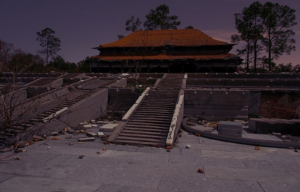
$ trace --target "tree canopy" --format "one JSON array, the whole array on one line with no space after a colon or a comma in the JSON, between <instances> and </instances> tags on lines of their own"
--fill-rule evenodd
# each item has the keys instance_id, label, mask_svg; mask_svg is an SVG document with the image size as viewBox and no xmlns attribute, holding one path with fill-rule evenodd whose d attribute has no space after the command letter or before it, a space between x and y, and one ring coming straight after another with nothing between
<instances>
[{"instance_id":1,"label":"tree canopy","mask_svg":"<svg viewBox=\"0 0 300 192\"><path fill-rule=\"evenodd\" d=\"M290 28L297 24L295 20L295 10L290 8L287 6L280 5L277 3L268 2L264 4L263 9L261 15L262 20L264 29L262 42L268 54L268 58L267 62L269 65L269 69L270 71L272 66L271 64L273 60L278 58L284 53L290 54L291 51L295 51L295 39L291 38L295 35L295 32Z\"/></svg>"},{"instance_id":2,"label":"tree canopy","mask_svg":"<svg viewBox=\"0 0 300 192\"><path fill-rule=\"evenodd\" d=\"M182 22L178 21L178 16L174 15L169 16L169 13L170 11L168 6L164 4L163 4L159 6L155 9L156 10L151 9L149 14L146 15L146 19L147 19L144 23L145 30L156 30L161 29L159 30L177 29L177 28L181 23Z\"/></svg>"},{"instance_id":3,"label":"tree canopy","mask_svg":"<svg viewBox=\"0 0 300 192\"><path fill-rule=\"evenodd\" d=\"M273 59L277 59L284 53L290 54L291 51L295 50L295 41L293 38L294 33L291 27L297 24L295 21L295 11L287 6L283 6L276 3L269 2L262 4L258 2L253 2L250 6L243 9L242 13L235 13L235 25L239 34L231 35L232 42L237 43L241 41L245 42L245 46L237 50L238 55L242 56L246 56L247 71L249 71L249 64L252 60L254 64L254 70L256 73L257 62L260 61L263 65L267 63L270 71L275 64ZM267 57L259 57L263 50L269 53Z\"/></svg>"},{"instance_id":4,"label":"tree canopy","mask_svg":"<svg viewBox=\"0 0 300 192\"><path fill-rule=\"evenodd\" d=\"M182 23L178 20L178 16L174 15L169 15L170 11L169 7L167 5L163 4L155 8L157 9L151 9L149 13L150 14L145 15L146 19L143 24L144 28L144 30L162 30L177 29L177 27ZM143 30L141 26L142 23L140 19L133 16L132 15L130 19L126 21L125 26L126 24L126 31L130 31ZM191 27L193 26L188 26Z\"/></svg>"},{"instance_id":5,"label":"tree canopy","mask_svg":"<svg viewBox=\"0 0 300 192\"><path fill-rule=\"evenodd\" d=\"M46 64L50 63L49 62L49 57L54 58L57 54L57 53L60 49L60 43L61 43L60 39L54 36L55 32L55 31L49 28L45 28L40 32L35 33L38 35L37 40L42 48L40 51L40 53L46 57Z\"/></svg>"},{"instance_id":6,"label":"tree canopy","mask_svg":"<svg viewBox=\"0 0 300 192\"><path fill-rule=\"evenodd\" d=\"M139 18L135 19L134 16L130 16L132 17L130 19L126 21L125 26L126 24L126 31L133 31L131 32L136 31L142 29L140 28L141 22Z\"/></svg>"}]
</instances>

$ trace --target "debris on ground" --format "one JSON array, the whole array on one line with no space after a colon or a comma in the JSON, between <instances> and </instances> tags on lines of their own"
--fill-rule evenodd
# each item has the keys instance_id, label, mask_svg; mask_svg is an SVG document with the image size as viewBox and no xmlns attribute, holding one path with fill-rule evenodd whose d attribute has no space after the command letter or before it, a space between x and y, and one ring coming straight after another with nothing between
<instances>
[{"instance_id":1,"label":"debris on ground","mask_svg":"<svg viewBox=\"0 0 300 192\"><path fill-rule=\"evenodd\" d=\"M57 132L51 132L51 136L58 136L60 134Z\"/></svg>"},{"instance_id":2,"label":"debris on ground","mask_svg":"<svg viewBox=\"0 0 300 192\"><path fill-rule=\"evenodd\" d=\"M71 127L67 127L63 129L65 133L66 132L68 133L71 134L75 133L75 129L74 131Z\"/></svg>"},{"instance_id":3,"label":"debris on ground","mask_svg":"<svg viewBox=\"0 0 300 192\"><path fill-rule=\"evenodd\" d=\"M219 122L212 122L207 125L210 127L216 128Z\"/></svg>"},{"instance_id":4,"label":"debris on ground","mask_svg":"<svg viewBox=\"0 0 300 192\"><path fill-rule=\"evenodd\" d=\"M189 149L191 148L191 145L186 145L186 148Z\"/></svg>"},{"instance_id":5,"label":"debris on ground","mask_svg":"<svg viewBox=\"0 0 300 192\"><path fill-rule=\"evenodd\" d=\"M272 132L272 135L277 136L281 136L281 133Z\"/></svg>"},{"instance_id":6,"label":"debris on ground","mask_svg":"<svg viewBox=\"0 0 300 192\"><path fill-rule=\"evenodd\" d=\"M95 141L95 137L87 137L85 138L79 138L78 141L81 142L91 141Z\"/></svg>"},{"instance_id":7,"label":"debris on ground","mask_svg":"<svg viewBox=\"0 0 300 192\"><path fill-rule=\"evenodd\" d=\"M255 150L260 150L260 147L259 146L255 146Z\"/></svg>"},{"instance_id":8,"label":"debris on ground","mask_svg":"<svg viewBox=\"0 0 300 192\"><path fill-rule=\"evenodd\" d=\"M110 143L108 141L104 141L103 143L104 145L108 145Z\"/></svg>"},{"instance_id":9,"label":"debris on ground","mask_svg":"<svg viewBox=\"0 0 300 192\"><path fill-rule=\"evenodd\" d=\"M200 167L197 172L200 173L204 173L204 172Z\"/></svg>"},{"instance_id":10,"label":"debris on ground","mask_svg":"<svg viewBox=\"0 0 300 192\"><path fill-rule=\"evenodd\" d=\"M92 125L90 124L86 124L88 125L83 125L83 128L87 129L92 128Z\"/></svg>"},{"instance_id":11,"label":"debris on ground","mask_svg":"<svg viewBox=\"0 0 300 192\"><path fill-rule=\"evenodd\" d=\"M89 121L92 123L95 124L96 122L97 121L93 119Z\"/></svg>"},{"instance_id":12,"label":"debris on ground","mask_svg":"<svg viewBox=\"0 0 300 192\"><path fill-rule=\"evenodd\" d=\"M107 141L107 138L110 136L106 135L101 135L100 137L102 141Z\"/></svg>"},{"instance_id":13,"label":"debris on ground","mask_svg":"<svg viewBox=\"0 0 300 192\"><path fill-rule=\"evenodd\" d=\"M52 137L52 140L59 140L61 138L57 137Z\"/></svg>"},{"instance_id":14,"label":"debris on ground","mask_svg":"<svg viewBox=\"0 0 300 192\"><path fill-rule=\"evenodd\" d=\"M15 148L24 148L26 146L26 142L22 141L20 141L16 146Z\"/></svg>"},{"instance_id":15,"label":"debris on ground","mask_svg":"<svg viewBox=\"0 0 300 192\"><path fill-rule=\"evenodd\" d=\"M11 159L16 160L21 160L21 158L19 157L14 157Z\"/></svg>"},{"instance_id":16,"label":"debris on ground","mask_svg":"<svg viewBox=\"0 0 300 192\"><path fill-rule=\"evenodd\" d=\"M28 141L26 141L25 144L27 146L34 144L34 142L30 140Z\"/></svg>"},{"instance_id":17,"label":"debris on ground","mask_svg":"<svg viewBox=\"0 0 300 192\"><path fill-rule=\"evenodd\" d=\"M43 141L45 139L42 137L37 135L33 135L33 141L37 142L38 141Z\"/></svg>"},{"instance_id":18,"label":"debris on ground","mask_svg":"<svg viewBox=\"0 0 300 192\"><path fill-rule=\"evenodd\" d=\"M85 154L83 154L79 156L79 159L83 159L85 156Z\"/></svg>"},{"instance_id":19,"label":"debris on ground","mask_svg":"<svg viewBox=\"0 0 300 192\"><path fill-rule=\"evenodd\" d=\"M108 150L106 148L102 148L102 150L105 150L103 151Z\"/></svg>"},{"instance_id":20,"label":"debris on ground","mask_svg":"<svg viewBox=\"0 0 300 192\"><path fill-rule=\"evenodd\" d=\"M96 137L97 135L97 134L92 132L88 132L87 131L86 136L91 137Z\"/></svg>"},{"instance_id":21,"label":"debris on ground","mask_svg":"<svg viewBox=\"0 0 300 192\"><path fill-rule=\"evenodd\" d=\"M290 139L291 137L291 135L282 135L282 138L286 139Z\"/></svg>"},{"instance_id":22,"label":"debris on ground","mask_svg":"<svg viewBox=\"0 0 300 192\"><path fill-rule=\"evenodd\" d=\"M89 131L85 130L79 130L79 133L87 133Z\"/></svg>"},{"instance_id":23,"label":"debris on ground","mask_svg":"<svg viewBox=\"0 0 300 192\"><path fill-rule=\"evenodd\" d=\"M73 143L69 143L69 145L73 145Z\"/></svg>"},{"instance_id":24,"label":"debris on ground","mask_svg":"<svg viewBox=\"0 0 300 192\"><path fill-rule=\"evenodd\" d=\"M112 124L106 124L100 127L99 131L102 132L113 132L115 128L116 127L120 124L114 124L116 123Z\"/></svg>"},{"instance_id":25,"label":"debris on ground","mask_svg":"<svg viewBox=\"0 0 300 192\"><path fill-rule=\"evenodd\" d=\"M82 122L78 124L82 126L84 125L87 125L89 123L87 122Z\"/></svg>"},{"instance_id":26,"label":"debris on ground","mask_svg":"<svg viewBox=\"0 0 300 192\"><path fill-rule=\"evenodd\" d=\"M100 154L100 151L97 151L97 154Z\"/></svg>"},{"instance_id":27,"label":"debris on ground","mask_svg":"<svg viewBox=\"0 0 300 192\"><path fill-rule=\"evenodd\" d=\"M27 151L27 149L25 148L18 148L14 150L16 151L14 152L18 153L22 152L23 153Z\"/></svg>"},{"instance_id":28,"label":"debris on ground","mask_svg":"<svg viewBox=\"0 0 300 192\"><path fill-rule=\"evenodd\" d=\"M65 132L62 130L61 130L57 132L61 135L65 135Z\"/></svg>"}]
</instances>

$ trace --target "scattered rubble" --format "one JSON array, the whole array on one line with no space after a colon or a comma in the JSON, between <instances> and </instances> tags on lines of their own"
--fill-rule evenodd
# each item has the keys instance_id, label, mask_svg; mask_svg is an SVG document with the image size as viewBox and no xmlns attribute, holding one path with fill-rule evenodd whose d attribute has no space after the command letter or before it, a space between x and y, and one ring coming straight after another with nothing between
<instances>
[{"instance_id":1,"label":"scattered rubble","mask_svg":"<svg viewBox=\"0 0 300 192\"><path fill-rule=\"evenodd\" d=\"M104 132L113 132L115 128L116 127L120 124L117 124L113 123L115 124L107 124L100 127L99 131Z\"/></svg>"},{"instance_id":2,"label":"scattered rubble","mask_svg":"<svg viewBox=\"0 0 300 192\"><path fill-rule=\"evenodd\" d=\"M11 159L16 160L21 160L21 158L19 157L14 157Z\"/></svg>"},{"instance_id":3,"label":"scattered rubble","mask_svg":"<svg viewBox=\"0 0 300 192\"><path fill-rule=\"evenodd\" d=\"M20 141L16 146L15 148L24 148L26 146L26 142L22 141Z\"/></svg>"},{"instance_id":4,"label":"scattered rubble","mask_svg":"<svg viewBox=\"0 0 300 192\"><path fill-rule=\"evenodd\" d=\"M108 141L104 141L103 143L104 145L108 145L110 143Z\"/></svg>"},{"instance_id":5,"label":"scattered rubble","mask_svg":"<svg viewBox=\"0 0 300 192\"><path fill-rule=\"evenodd\" d=\"M96 137L97 135L97 134L92 132L88 132L87 131L86 136L91 137Z\"/></svg>"},{"instance_id":6,"label":"scattered rubble","mask_svg":"<svg viewBox=\"0 0 300 192\"><path fill-rule=\"evenodd\" d=\"M38 141L43 141L45 139L42 137L37 135L33 135L33 141L37 142Z\"/></svg>"},{"instance_id":7,"label":"scattered rubble","mask_svg":"<svg viewBox=\"0 0 300 192\"><path fill-rule=\"evenodd\" d=\"M52 131L51 136L58 136L60 134L57 132L53 132Z\"/></svg>"},{"instance_id":8,"label":"scattered rubble","mask_svg":"<svg viewBox=\"0 0 300 192\"><path fill-rule=\"evenodd\" d=\"M87 129L92 128L92 125L90 124L86 124L88 125L83 125L83 128Z\"/></svg>"},{"instance_id":9,"label":"scattered rubble","mask_svg":"<svg viewBox=\"0 0 300 192\"><path fill-rule=\"evenodd\" d=\"M272 132L272 135L279 136L281 136L281 133Z\"/></svg>"},{"instance_id":10,"label":"scattered rubble","mask_svg":"<svg viewBox=\"0 0 300 192\"><path fill-rule=\"evenodd\" d=\"M65 132L62 130L57 132L61 135L65 135Z\"/></svg>"},{"instance_id":11,"label":"scattered rubble","mask_svg":"<svg viewBox=\"0 0 300 192\"><path fill-rule=\"evenodd\" d=\"M290 139L291 137L291 135L282 135L282 138L286 139Z\"/></svg>"},{"instance_id":12,"label":"scattered rubble","mask_svg":"<svg viewBox=\"0 0 300 192\"><path fill-rule=\"evenodd\" d=\"M200 173L204 173L204 172L200 167L197 172Z\"/></svg>"},{"instance_id":13,"label":"scattered rubble","mask_svg":"<svg viewBox=\"0 0 300 192\"><path fill-rule=\"evenodd\" d=\"M18 148L14 150L16 151L14 152L18 153L22 152L23 153L27 151L27 149L25 148Z\"/></svg>"},{"instance_id":14,"label":"scattered rubble","mask_svg":"<svg viewBox=\"0 0 300 192\"><path fill-rule=\"evenodd\" d=\"M83 159L85 156L85 154L83 154L79 156L79 159Z\"/></svg>"},{"instance_id":15,"label":"scattered rubble","mask_svg":"<svg viewBox=\"0 0 300 192\"><path fill-rule=\"evenodd\" d=\"M85 138L79 138L78 141L79 142L94 141L95 141L95 137L87 137Z\"/></svg>"}]
</instances>

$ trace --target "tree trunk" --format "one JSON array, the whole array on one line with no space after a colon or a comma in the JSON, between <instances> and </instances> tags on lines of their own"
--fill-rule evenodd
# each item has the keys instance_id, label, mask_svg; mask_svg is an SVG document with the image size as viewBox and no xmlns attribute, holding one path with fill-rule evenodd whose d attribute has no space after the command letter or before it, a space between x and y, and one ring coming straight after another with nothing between
<instances>
[{"instance_id":1,"label":"tree trunk","mask_svg":"<svg viewBox=\"0 0 300 192\"><path fill-rule=\"evenodd\" d=\"M46 59L46 65L48 65L49 49L49 42L47 38L47 46Z\"/></svg>"},{"instance_id":2,"label":"tree trunk","mask_svg":"<svg viewBox=\"0 0 300 192\"><path fill-rule=\"evenodd\" d=\"M269 28L268 35L268 56L269 70L270 72L272 69L271 63L272 65L271 60L271 53L272 55L271 50L272 46L271 35L270 37L271 33Z\"/></svg>"},{"instance_id":3,"label":"tree trunk","mask_svg":"<svg viewBox=\"0 0 300 192\"><path fill-rule=\"evenodd\" d=\"M247 58L246 62L247 66L247 72L249 72L249 62L250 48L250 43L248 40L247 45Z\"/></svg>"},{"instance_id":4,"label":"tree trunk","mask_svg":"<svg viewBox=\"0 0 300 192\"><path fill-rule=\"evenodd\" d=\"M257 59L257 42L255 39L254 46L254 71L256 74L257 69L256 71Z\"/></svg>"}]
</instances>

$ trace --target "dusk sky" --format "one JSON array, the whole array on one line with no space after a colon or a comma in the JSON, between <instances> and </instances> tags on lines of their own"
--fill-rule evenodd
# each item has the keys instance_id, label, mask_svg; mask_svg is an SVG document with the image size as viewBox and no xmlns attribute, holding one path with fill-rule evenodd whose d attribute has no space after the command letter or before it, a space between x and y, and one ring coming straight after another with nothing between
<instances>
[{"instance_id":1,"label":"dusk sky","mask_svg":"<svg viewBox=\"0 0 300 192\"><path fill-rule=\"evenodd\" d=\"M61 51L58 53L65 58L65 60L76 63L88 56L97 55L98 51L90 48L109 42L116 41L119 34L128 35L130 32L125 31L125 22L133 15L145 22L145 15L149 13L150 9L154 9L161 4L165 4L169 6L170 10L170 15L177 15L181 24L178 29L182 29L189 25L202 31L212 37L219 40L230 42L230 36L236 33L234 22L234 13L240 13L244 7L249 6L254 0L150 0L146 1L142 0L111 0L109 1L99 0L0 0L0 40L14 44L15 48L20 48L26 52L35 53L40 49L39 44L36 40L36 32L48 27L56 31L56 36L60 38L61 42ZM275 63L287 63L292 62L294 65L300 63L300 1L298 0L275 0L271 2L287 5L296 10L297 25L292 29L296 32L295 38L296 40L296 50L290 55L284 55ZM230 52L234 53L237 46ZM260 2L264 3L268 1L261 0Z\"/></svg>"}]
</instances>

